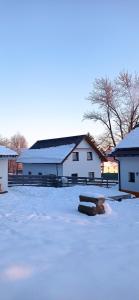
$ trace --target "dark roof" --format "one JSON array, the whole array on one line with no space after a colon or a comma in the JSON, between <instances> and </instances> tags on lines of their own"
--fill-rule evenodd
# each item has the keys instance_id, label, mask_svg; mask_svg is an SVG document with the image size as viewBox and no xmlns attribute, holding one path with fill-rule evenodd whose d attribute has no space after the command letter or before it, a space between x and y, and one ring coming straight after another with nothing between
<instances>
[{"instance_id":1,"label":"dark roof","mask_svg":"<svg viewBox=\"0 0 139 300\"><path fill-rule=\"evenodd\" d=\"M88 135L78 135L76 136L64 137L60 138L50 139L43 140L39 140L29 148L32 149L37 149L53 147L64 145L73 144L75 144L75 149L79 143L84 139L85 139L99 156L101 160L106 161L107 161L105 157L97 147L95 143L90 139Z\"/></svg>"},{"instance_id":2,"label":"dark roof","mask_svg":"<svg viewBox=\"0 0 139 300\"><path fill-rule=\"evenodd\" d=\"M118 148L114 150L110 155L111 156L117 157L130 156L128 157L135 156L139 156L139 148Z\"/></svg>"},{"instance_id":3,"label":"dark roof","mask_svg":"<svg viewBox=\"0 0 139 300\"><path fill-rule=\"evenodd\" d=\"M85 139L86 135L77 135L79 136L74 136L58 138L53 139L39 140L29 149L35 149L46 148L59 146L63 145L72 144L76 144L76 145L80 143L83 139L84 137Z\"/></svg>"}]
</instances>

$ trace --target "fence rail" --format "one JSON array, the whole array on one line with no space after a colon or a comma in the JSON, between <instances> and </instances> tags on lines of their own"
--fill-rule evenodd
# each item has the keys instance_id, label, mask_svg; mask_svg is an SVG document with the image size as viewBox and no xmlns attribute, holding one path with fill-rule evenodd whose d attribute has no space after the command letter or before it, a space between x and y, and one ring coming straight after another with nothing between
<instances>
[{"instance_id":1,"label":"fence rail","mask_svg":"<svg viewBox=\"0 0 139 300\"><path fill-rule=\"evenodd\" d=\"M108 187L118 183L118 181L116 180L104 179L103 177L101 178L78 177L65 177L57 176L59 177L54 176L40 175L9 175L8 178L8 185L11 186L19 185L30 186L37 186L56 187L63 187L75 185L80 185L78 184L85 185L93 185L104 186Z\"/></svg>"}]
</instances>

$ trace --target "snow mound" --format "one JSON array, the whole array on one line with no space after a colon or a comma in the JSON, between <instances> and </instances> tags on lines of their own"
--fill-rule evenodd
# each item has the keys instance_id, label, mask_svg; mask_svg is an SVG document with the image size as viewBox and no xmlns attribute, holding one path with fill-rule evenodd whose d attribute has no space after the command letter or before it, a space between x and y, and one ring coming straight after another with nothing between
<instances>
[{"instance_id":1,"label":"snow mound","mask_svg":"<svg viewBox=\"0 0 139 300\"><path fill-rule=\"evenodd\" d=\"M105 209L105 213L108 215L111 215L112 211L112 209L108 203L107 202L103 202L105 203L103 204Z\"/></svg>"}]
</instances>

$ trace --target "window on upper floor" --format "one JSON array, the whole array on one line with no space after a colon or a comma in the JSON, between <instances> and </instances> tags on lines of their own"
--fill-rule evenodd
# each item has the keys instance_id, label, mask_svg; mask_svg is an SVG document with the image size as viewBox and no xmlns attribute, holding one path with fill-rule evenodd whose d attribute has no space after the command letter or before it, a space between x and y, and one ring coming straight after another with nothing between
<instances>
[{"instance_id":1,"label":"window on upper floor","mask_svg":"<svg viewBox=\"0 0 139 300\"><path fill-rule=\"evenodd\" d=\"M93 153L91 152L87 152L87 160L93 160Z\"/></svg>"},{"instance_id":2,"label":"window on upper floor","mask_svg":"<svg viewBox=\"0 0 139 300\"><path fill-rule=\"evenodd\" d=\"M75 161L79 161L79 152L73 152L72 155L72 160Z\"/></svg>"},{"instance_id":3,"label":"window on upper floor","mask_svg":"<svg viewBox=\"0 0 139 300\"><path fill-rule=\"evenodd\" d=\"M135 173L133 172L129 172L128 175L128 181L131 182L135 182Z\"/></svg>"}]
</instances>

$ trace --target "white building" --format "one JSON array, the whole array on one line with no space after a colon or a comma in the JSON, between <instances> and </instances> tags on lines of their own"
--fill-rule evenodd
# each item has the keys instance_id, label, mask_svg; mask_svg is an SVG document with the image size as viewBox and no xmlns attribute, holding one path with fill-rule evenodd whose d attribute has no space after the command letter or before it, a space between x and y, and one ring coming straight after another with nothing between
<instances>
[{"instance_id":1,"label":"white building","mask_svg":"<svg viewBox=\"0 0 139 300\"><path fill-rule=\"evenodd\" d=\"M132 193L137 196L139 196L139 125L137 125L130 133L126 135L126 136L117 146L112 153L112 155L116 157L118 159L119 163L119 190L124 191Z\"/></svg>"},{"instance_id":2,"label":"white building","mask_svg":"<svg viewBox=\"0 0 139 300\"><path fill-rule=\"evenodd\" d=\"M23 175L48 175L53 174L59 176L97 177L101 177L101 162L106 159L98 149L95 144L88 135L80 135L78 136L68 137L37 141L31 148L25 151L19 156L18 161L19 162L23 163Z\"/></svg>"},{"instance_id":3,"label":"white building","mask_svg":"<svg viewBox=\"0 0 139 300\"><path fill-rule=\"evenodd\" d=\"M8 189L8 160L15 159L17 155L16 152L4 146L0 146L0 193L6 192Z\"/></svg>"}]
</instances>

